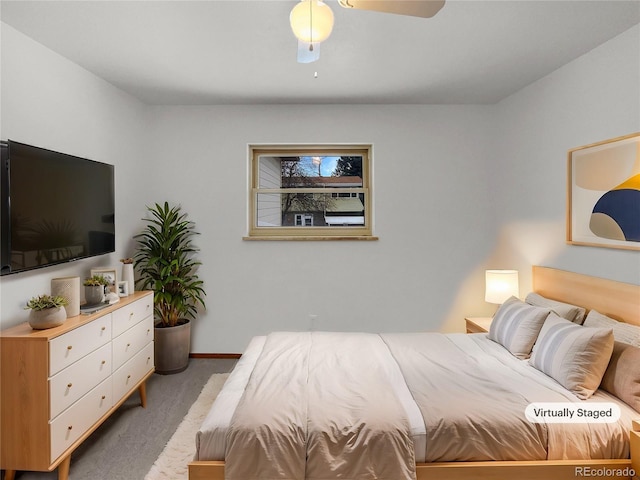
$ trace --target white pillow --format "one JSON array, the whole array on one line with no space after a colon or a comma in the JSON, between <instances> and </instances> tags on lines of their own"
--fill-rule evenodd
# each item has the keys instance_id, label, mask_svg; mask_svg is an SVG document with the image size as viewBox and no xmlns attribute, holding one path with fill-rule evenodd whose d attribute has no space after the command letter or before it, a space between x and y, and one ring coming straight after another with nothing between
<instances>
[{"instance_id":1,"label":"white pillow","mask_svg":"<svg viewBox=\"0 0 640 480\"><path fill-rule=\"evenodd\" d=\"M525 299L526 303L537 306L547 308L553 311L559 316L577 324L581 324L583 323L586 310L582 307L550 299L538 294L534 292L530 292Z\"/></svg>"},{"instance_id":2,"label":"white pillow","mask_svg":"<svg viewBox=\"0 0 640 480\"><path fill-rule=\"evenodd\" d=\"M640 347L640 327L638 326L617 321L594 310L591 310L588 315L584 323L585 326L597 328L609 328L613 329L613 334L616 341Z\"/></svg>"},{"instance_id":3,"label":"white pillow","mask_svg":"<svg viewBox=\"0 0 640 480\"><path fill-rule=\"evenodd\" d=\"M512 296L499 307L491 323L488 338L502 345L516 357L524 359L529 358L533 346L545 320L549 314L551 310L530 305Z\"/></svg>"},{"instance_id":4,"label":"white pillow","mask_svg":"<svg viewBox=\"0 0 640 480\"><path fill-rule=\"evenodd\" d=\"M613 330L580 326L560 317L552 311L541 330L531 356L530 364L554 379L581 399L588 399L599 386L612 354L614 343Z\"/></svg>"}]
</instances>

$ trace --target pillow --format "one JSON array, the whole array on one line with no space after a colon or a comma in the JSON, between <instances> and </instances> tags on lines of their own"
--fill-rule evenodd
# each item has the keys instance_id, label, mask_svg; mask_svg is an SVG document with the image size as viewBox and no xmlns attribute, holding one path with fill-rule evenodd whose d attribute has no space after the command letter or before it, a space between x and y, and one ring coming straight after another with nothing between
<instances>
[{"instance_id":1,"label":"pillow","mask_svg":"<svg viewBox=\"0 0 640 480\"><path fill-rule=\"evenodd\" d=\"M503 346L515 356L524 359L529 358L533 346L545 320L549 314L551 310L530 305L512 296L499 307L491 323L488 338Z\"/></svg>"},{"instance_id":2,"label":"pillow","mask_svg":"<svg viewBox=\"0 0 640 480\"><path fill-rule=\"evenodd\" d=\"M584 325L589 327L604 328L609 328L613 329L614 340L640 347L640 327L633 325L617 321L594 310L591 310L587 316Z\"/></svg>"},{"instance_id":3,"label":"pillow","mask_svg":"<svg viewBox=\"0 0 640 480\"><path fill-rule=\"evenodd\" d=\"M547 308L553 311L559 316L577 324L583 324L585 313L585 308L561 302L544 297L534 292L530 292L525 299L526 303L537 306Z\"/></svg>"},{"instance_id":4,"label":"pillow","mask_svg":"<svg viewBox=\"0 0 640 480\"><path fill-rule=\"evenodd\" d=\"M614 339L612 329L591 328L578 325L560 317L552 311L547 318L541 330L533 350L530 361L531 365L554 379L563 386L581 399L587 399L593 394L600 384L612 354Z\"/></svg>"},{"instance_id":5,"label":"pillow","mask_svg":"<svg viewBox=\"0 0 640 480\"><path fill-rule=\"evenodd\" d=\"M639 413L640 411L640 370L638 367L640 364L640 348L622 342L616 341L614 344L613 352L608 366L601 383L600 388L610 393L626 403Z\"/></svg>"}]
</instances>

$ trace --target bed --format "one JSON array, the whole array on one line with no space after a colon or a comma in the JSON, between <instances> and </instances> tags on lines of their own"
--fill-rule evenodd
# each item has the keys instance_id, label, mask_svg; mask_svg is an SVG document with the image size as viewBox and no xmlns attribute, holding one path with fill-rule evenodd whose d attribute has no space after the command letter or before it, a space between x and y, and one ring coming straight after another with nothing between
<instances>
[{"instance_id":1,"label":"bed","mask_svg":"<svg viewBox=\"0 0 640 480\"><path fill-rule=\"evenodd\" d=\"M486 334L335 334L324 332L303 332L254 338L228 380L197 436L197 457L189 466L189 480L214 479L228 479L273 478L295 478L466 479L563 479L582 475L594 478L625 478L639 455L639 436L638 411L601 388L584 400L579 398L581 389L568 391L546 373L531 367L531 360L517 357L498 342L488 339ZM533 267L533 290L544 298L595 310L610 319L640 326L640 287L543 267ZM591 405L617 405L620 417L618 422L594 424L535 423L524 419L522 413L530 403L539 401ZM534 357L544 364L542 340ZM509 380L501 386L490 380L491 375ZM552 321L539 334L550 339ZM455 415L448 414L455 403L462 404ZM319 372L323 372L322 382L310 381ZM266 417L257 417L257 412L270 412ZM382 409L395 414L381 416ZM366 398L376 398L373 407ZM395 361L385 360L390 353Z\"/></svg>"}]
</instances>

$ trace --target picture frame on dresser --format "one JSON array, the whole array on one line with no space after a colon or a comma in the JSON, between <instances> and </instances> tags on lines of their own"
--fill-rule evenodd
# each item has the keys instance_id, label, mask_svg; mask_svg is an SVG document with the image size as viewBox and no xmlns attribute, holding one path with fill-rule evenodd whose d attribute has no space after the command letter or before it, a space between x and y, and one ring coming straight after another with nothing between
<instances>
[{"instance_id":1,"label":"picture frame on dresser","mask_svg":"<svg viewBox=\"0 0 640 480\"><path fill-rule=\"evenodd\" d=\"M118 280L117 269L114 267L102 267L98 268L92 268L90 272L90 276L100 275L104 277L108 282L107 287L108 291L105 293L118 293L117 284L118 286Z\"/></svg>"},{"instance_id":2,"label":"picture frame on dresser","mask_svg":"<svg viewBox=\"0 0 640 480\"><path fill-rule=\"evenodd\" d=\"M129 295L129 285L128 281L119 281L117 284L117 292L120 298L121 297L125 297Z\"/></svg>"}]
</instances>

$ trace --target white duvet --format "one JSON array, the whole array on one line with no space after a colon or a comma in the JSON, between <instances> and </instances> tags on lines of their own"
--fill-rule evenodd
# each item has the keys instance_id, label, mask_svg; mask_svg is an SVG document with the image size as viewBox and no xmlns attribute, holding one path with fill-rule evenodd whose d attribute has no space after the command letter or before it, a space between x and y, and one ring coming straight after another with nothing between
<instances>
[{"instance_id":1,"label":"white duvet","mask_svg":"<svg viewBox=\"0 0 640 480\"><path fill-rule=\"evenodd\" d=\"M226 460L225 471L228 479L273 478L355 478L378 458L385 459L377 466L388 465L387 474L377 478L416 478L411 466L416 462L446 461L628 458L628 432L636 412L610 395L599 391L589 401L618 403L622 412L620 421L610 424L534 424L526 420L524 410L532 402L583 402L555 382L483 335L422 333L414 334L357 334L305 332L301 333L279 333L253 339L222 390L196 437L196 460ZM378 430L386 422L394 433L380 440ZM383 419L382 408L392 413ZM364 432L363 436L353 435L355 430Z\"/></svg>"}]
</instances>

